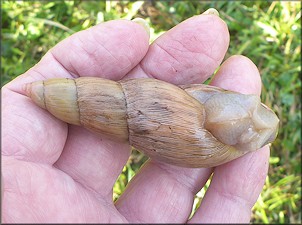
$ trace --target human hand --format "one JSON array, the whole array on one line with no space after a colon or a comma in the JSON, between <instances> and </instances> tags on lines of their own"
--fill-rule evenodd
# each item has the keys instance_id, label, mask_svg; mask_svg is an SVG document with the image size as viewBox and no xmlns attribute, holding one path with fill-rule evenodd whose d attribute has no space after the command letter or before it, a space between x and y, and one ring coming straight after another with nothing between
<instances>
[{"instance_id":1,"label":"human hand","mask_svg":"<svg viewBox=\"0 0 302 225\"><path fill-rule=\"evenodd\" d=\"M205 14L190 18L167 32L149 46L147 33L142 26L130 21L122 20L110 21L77 33L61 42L49 51L38 64L2 88L3 127L2 131L2 178L3 184L2 215L2 222L95 222L100 223L135 222L166 223L237 222L246 223L250 221L251 210L261 191L267 174L269 151L268 147L247 154L242 157L215 168L201 168L195 169L178 167L150 160L144 165L131 181L117 202L112 202L112 188L130 154L130 147L126 144L116 143L91 133L83 128L66 124L58 120L46 111L38 107L26 96L23 88L25 83L56 77L96 76L116 80L133 77L152 77L176 84L182 84L202 82L210 77L223 60L229 44L229 35L226 24L218 16ZM223 63L211 84L227 89L244 93L261 94L261 80L256 66L244 56L232 56ZM199 208L193 217L188 221L195 195L205 184L213 171L214 173L211 184Z\"/></svg>"}]
</instances>

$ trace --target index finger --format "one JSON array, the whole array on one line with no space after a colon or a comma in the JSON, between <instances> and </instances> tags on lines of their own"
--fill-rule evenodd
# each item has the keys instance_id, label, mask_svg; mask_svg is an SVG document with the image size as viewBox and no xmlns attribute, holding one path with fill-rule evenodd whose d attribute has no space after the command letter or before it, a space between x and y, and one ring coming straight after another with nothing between
<instances>
[{"instance_id":1,"label":"index finger","mask_svg":"<svg viewBox=\"0 0 302 225\"><path fill-rule=\"evenodd\" d=\"M82 76L100 77L115 80L119 80L124 76L134 67L139 63L146 53L149 47L149 37L143 26L131 21L123 20L114 20L99 24L88 29L76 33L67 38L59 43L47 52L40 62L12 82L5 86L5 87L20 93L25 94L21 87L23 83L27 83L39 80L43 80L57 77L70 78Z\"/></svg>"}]
</instances>

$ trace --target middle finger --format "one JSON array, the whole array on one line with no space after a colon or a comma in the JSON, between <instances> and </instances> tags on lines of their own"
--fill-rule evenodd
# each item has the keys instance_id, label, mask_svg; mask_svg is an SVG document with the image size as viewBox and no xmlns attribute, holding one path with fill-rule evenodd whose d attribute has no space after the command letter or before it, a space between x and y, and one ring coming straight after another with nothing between
<instances>
[{"instance_id":1,"label":"middle finger","mask_svg":"<svg viewBox=\"0 0 302 225\"><path fill-rule=\"evenodd\" d=\"M205 14L207 11L203 14L192 17L184 21L168 31L153 42L149 48L147 53L143 60L125 77L130 78L149 77L154 78L175 84L186 84L202 82L209 78L222 61L229 46L229 33L226 23L216 15L210 14Z\"/></svg>"}]
</instances>

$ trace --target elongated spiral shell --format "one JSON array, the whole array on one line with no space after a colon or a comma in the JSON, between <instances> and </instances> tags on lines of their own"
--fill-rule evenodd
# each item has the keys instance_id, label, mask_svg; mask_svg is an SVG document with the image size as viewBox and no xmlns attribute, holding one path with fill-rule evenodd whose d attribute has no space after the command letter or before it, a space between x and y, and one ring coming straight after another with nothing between
<instances>
[{"instance_id":1,"label":"elongated spiral shell","mask_svg":"<svg viewBox=\"0 0 302 225\"><path fill-rule=\"evenodd\" d=\"M66 79L60 78L34 82L27 85L26 91L28 96L39 106L47 110L57 118L71 124L80 125L97 134L104 135L117 141L127 142L153 159L184 167L210 167L219 165L239 157L250 151L254 151L271 142L276 138L279 120L273 111L261 103L259 95L246 95L221 89L217 87L200 84L177 86L162 81L147 78L122 80L117 82L101 78L83 77L75 79Z\"/></svg>"}]
</instances>

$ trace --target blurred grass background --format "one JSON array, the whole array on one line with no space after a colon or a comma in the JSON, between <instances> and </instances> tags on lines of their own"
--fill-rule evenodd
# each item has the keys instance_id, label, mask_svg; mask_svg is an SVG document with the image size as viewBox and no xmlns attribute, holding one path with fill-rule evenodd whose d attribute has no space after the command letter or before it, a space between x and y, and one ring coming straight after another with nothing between
<instances>
[{"instance_id":1,"label":"blurred grass background","mask_svg":"<svg viewBox=\"0 0 302 225\"><path fill-rule=\"evenodd\" d=\"M214 7L220 12L220 16L228 25L231 37L230 46L226 58L234 54L242 54L248 57L258 66L263 82L262 101L276 112L281 120L278 138L272 145L271 152L269 173L263 190L253 210L252 223L301 223L301 79L301 3L297 1L229 1L96 1L1 1L2 26L1 39L1 86L23 73L39 61L46 51L60 41L73 33L90 27L98 23L118 18L131 19L137 17L145 18L151 26L151 42L167 30L188 18L203 12L210 7ZM113 199L116 200L124 190L127 184L145 161L146 157L134 150L127 164L124 168L115 185ZM198 207L210 182L196 195L192 212L193 213Z\"/></svg>"}]
</instances>

